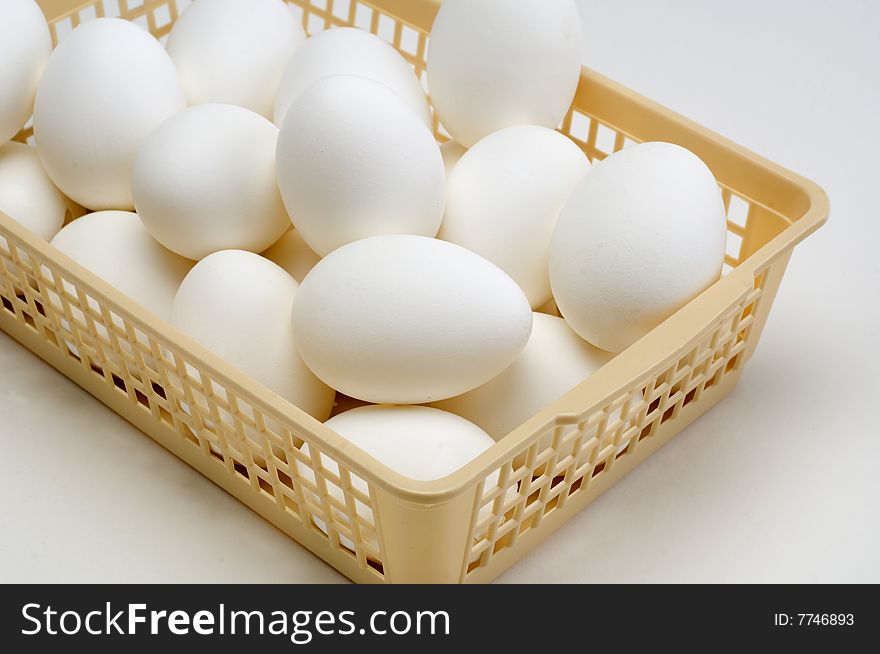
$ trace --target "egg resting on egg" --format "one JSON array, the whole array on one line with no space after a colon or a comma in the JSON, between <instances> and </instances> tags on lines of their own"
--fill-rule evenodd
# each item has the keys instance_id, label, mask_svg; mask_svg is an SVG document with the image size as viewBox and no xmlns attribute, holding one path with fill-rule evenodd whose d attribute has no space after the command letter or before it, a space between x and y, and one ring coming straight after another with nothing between
<instances>
[{"instance_id":1,"label":"egg resting on egg","mask_svg":"<svg viewBox=\"0 0 880 654\"><path fill-rule=\"evenodd\" d=\"M167 50L178 70L190 105L209 103L234 104L251 110L271 120L276 96L284 69L306 39L305 32L290 7L282 0L196 0L181 13L168 36Z\"/></svg>"},{"instance_id":2,"label":"egg resting on egg","mask_svg":"<svg viewBox=\"0 0 880 654\"><path fill-rule=\"evenodd\" d=\"M134 162L132 183L135 205L146 227L157 240L171 250L190 259L198 260L220 250L239 249L262 252L276 242L291 225L278 188L275 172L275 152L278 130L273 123L256 113L234 105L222 104L204 104L187 109L166 120L145 140Z\"/></svg>"},{"instance_id":3,"label":"egg resting on egg","mask_svg":"<svg viewBox=\"0 0 880 654\"><path fill-rule=\"evenodd\" d=\"M533 328L528 343L512 365L487 383L462 395L432 404L437 408L459 415L479 426L497 440L505 436L552 402L558 399L608 362L614 356L587 343L571 330L562 318L535 312L533 316Z\"/></svg>"},{"instance_id":4,"label":"egg resting on egg","mask_svg":"<svg viewBox=\"0 0 880 654\"><path fill-rule=\"evenodd\" d=\"M393 404L417 404L440 400L466 392L488 381L511 364L528 341L533 318L527 299L515 282L498 267L460 246L425 237L397 235L366 238L338 249L319 262L306 277L294 301L293 322L300 354L317 376L342 393L366 402Z\"/></svg>"},{"instance_id":5,"label":"egg resting on egg","mask_svg":"<svg viewBox=\"0 0 880 654\"><path fill-rule=\"evenodd\" d=\"M66 199L49 178L42 166L35 149L30 146L15 142L10 142L0 147L0 210L47 241L53 238L62 227L67 209Z\"/></svg>"},{"instance_id":6,"label":"egg resting on egg","mask_svg":"<svg viewBox=\"0 0 880 654\"><path fill-rule=\"evenodd\" d=\"M536 125L552 128L557 127L571 106L579 81L583 42L577 8L573 0L445 0L440 6L432 28L427 59L427 76L430 95L441 122L455 140L468 147L498 129L515 125Z\"/></svg>"},{"instance_id":7,"label":"egg resting on egg","mask_svg":"<svg viewBox=\"0 0 880 654\"><path fill-rule=\"evenodd\" d=\"M280 127L288 110L310 86L321 79L336 75L353 75L366 78L383 84L396 93L430 129L434 126L426 94L412 67L397 50L381 38L362 29L343 27L323 31L309 38L287 65L279 87L274 112L275 123Z\"/></svg>"},{"instance_id":8,"label":"egg resting on egg","mask_svg":"<svg viewBox=\"0 0 880 654\"><path fill-rule=\"evenodd\" d=\"M33 0L5 0L2 7L2 19L0 23L0 146L14 137L23 127L32 113L36 89L44 67L52 50L52 44L47 21L38 4Z\"/></svg>"},{"instance_id":9,"label":"egg resting on egg","mask_svg":"<svg viewBox=\"0 0 880 654\"><path fill-rule=\"evenodd\" d=\"M339 75L321 79L301 95L289 110L280 131L276 155L278 180L284 202L293 223L311 249L322 257L348 243L372 236L395 234L436 236L444 214L446 183L443 157L431 131L399 96L383 84L357 76Z\"/></svg>"},{"instance_id":10,"label":"egg resting on egg","mask_svg":"<svg viewBox=\"0 0 880 654\"><path fill-rule=\"evenodd\" d=\"M619 352L634 343L715 282L720 276L725 254L727 229L725 208L717 182L708 167L697 156L676 144L654 142L631 146L604 159L580 184L560 214L550 248L550 275L553 294L563 318L583 338L606 351Z\"/></svg>"},{"instance_id":11,"label":"egg resting on egg","mask_svg":"<svg viewBox=\"0 0 880 654\"><path fill-rule=\"evenodd\" d=\"M509 274L523 289L534 309L546 304L551 298L548 264L550 242L558 216L576 186L589 171L590 163L583 151L567 137L551 129L534 126L516 126L497 131L479 141L461 157L449 177L446 212L438 237L460 245L488 259Z\"/></svg>"},{"instance_id":12,"label":"egg resting on egg","mask_svg":"<svg viewBox=\"0 0 880 654\"><path fill-rule=\"evenodd\" d=\"M238 250L226 250L211 255L196 264L181 284L173 303L170 320L173 325L277 394L319 420L325 420L329 415L333 404L334 392L314 376L300 358L291 321L291 307L298 290L298 283L281 268L257 254Z\"/></svg>"},{"instance_id":13,"label":"egg resting on egg","mask_svg":"<svg viewBox=\"0 0 880 654\"><path fill-rule=\"evenodd\" d=\"M99 18L80 25L61 42L49 58L37 91L34 109L34 131L37 151L51 179L71 199L92 210L133 209L131 182L133 162L144 139L166 119L187 106L174 65L158 41L142 28L129 21L115 18Z\"/></svg>"},{"instance_id":14,"label":"egg resting on egg","mask_svg":"<svg viewBox=\"0 0 880 654\"><path fill-rule=\"evenodd\" d=\"M192 262L165 249L152 238L134 212L104 211L86 215L68 224L52 239L51 244L78 263L163 319L168 319L177 289L192 266Z\"/></svg>"}]
</instances>

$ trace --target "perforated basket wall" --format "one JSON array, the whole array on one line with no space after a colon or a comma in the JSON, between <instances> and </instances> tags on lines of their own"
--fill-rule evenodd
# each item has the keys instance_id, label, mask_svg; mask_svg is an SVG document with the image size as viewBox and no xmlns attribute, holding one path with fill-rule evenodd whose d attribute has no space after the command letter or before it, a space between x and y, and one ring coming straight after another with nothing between
<instances>
[{"instance_id":1,"label":"perforated basket wall","mask_svg":"<svg viewBox=\"0 0 880 654\"><path fill-rule=\"evenodd\" d=\"M352 579L361 582L474 582L492 579L730 391L754 350L793 247L827 218L828 202L819 187L584 68L574 108L560 128L596 160L633 142L662 139L686 146L705 160L718 178L729 213L729 249L723 278L658 328L456 474L435 482L414 482L401 477L346 443L337 435L157 319L8 218L0 214L0 325L5 331L152 437ZM423 75L428 32L438 4L432 0L292 0L310 33L336 25L359 25L391 41ZM103 15L132 19L162 38L187 3L182 0L42 0L56 41L82 21ZM27 129L17 138L27 142L33 135Z\"/></svg>"}]
</instances>

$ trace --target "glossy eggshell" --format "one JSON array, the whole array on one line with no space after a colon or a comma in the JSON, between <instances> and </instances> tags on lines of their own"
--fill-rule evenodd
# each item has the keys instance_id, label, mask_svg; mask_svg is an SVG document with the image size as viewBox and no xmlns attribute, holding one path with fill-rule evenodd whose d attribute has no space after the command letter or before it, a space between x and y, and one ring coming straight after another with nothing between
<instances>
[{"instance_id":1,"label":"glossy eggshell","mask_svg":"<svg viewBox=\"0 0 880 654\"><path fill-rule=\"evenodd\" d=\"M132 22L114 18L100 18L81 25L61 41L49 59L37 91L34 112L34 127L37 151L50 177L68 197L93 210L133 208L131 180L133 162L144 139L162 122L185 107L185 98L173 64L157 40Z\"/></svg>"},{"instance_id":2,"label":"glossy eggshell","mask_svg":"<svg viewBox=\"0 0 880 654\"><path fill-rule=\"evenodd\" d=\"M298 353L291 323L291 307L298 288L297 282L278 266L258 255L246 251L228 250L210 255L197 264L182 283L173 303L170 322L183 332L282 397L319 420L328 418L333 404L334 392L315 377L304 364Z\"/></svg>"},{"instance_id":3,"label":"glossy eggshell","mask_svg":"<svg viewBox=\"0 0 880 654\"><path fill-rule=\"evenodd\" d=\"M165 249L150 236L135 213L118 211L104 211L86 215L68 224L52 239L51 244L78 263L163 319L168 319L177 289L192 266L192 262Z\"/></svg>"},{"instance_id":4,"label":"glossy eggshell","mask_svg":"<svg viewBox=\"0 0 880 654\"><path fill-rule=\"evenodd\" d=\"M446 181L442 155L432 133L396 94L380 83L354 76L332 76L313 84L289 110L280 132L276 156L278 179L284 202L293 223L311 249L322 256L345 244L367 237L391 234L436 235L442 220L445 203Z\"/></svg>"},{"instance_id":5,"label":"glossy eggshell","mask_svg":"<svg viewBox=\"0 0 880 654\"><path fill-rule=\"evenodd\" d=\"M308 39L291 60L284 73L278 91L274 112L274 119L277 125L281 126L288 110L305 90L321 79L336 75L355 75L381 83L397 94L429 128L433 123L426 94L412 67L397 50L381 38L362 29L343 27L320 32Z\"/></svg>"},{"instance_id":6,"label":"glossy eggshell","mask_svg":"<svg viewBox=\"0 0 880 654\"><path fill-rule=\"evenodd\" d=\"M465 392L488 381L511 364L528 341L533 316L523 292L503 271L479 256L451 243L417 236L385 236L361 240L338 249L315 266L304 281L294 302L294 329L301 354L311 369L327 384L352 397L373 403L416 404L440 400Z\"/></svg>"},{"instance_id":7,"label":"glossy eggshell","mask_svg":"<svg viewBox=\"0 0 880 654\"><path fill-rule=\"evenodd\" d=\"M3 0L0 24L0 145L14 137L23 127L32 113L35 93L44 67L52 50L51 38L46 19L38 4L33 0Z\"/></svg>"},{"instance_id":8,"label":"glossy eggshell","mask_svg":"<svg viewBox=\"0 0 880 654\"><path fill-rule=\"evenodd\" d=\"M509 126L530 124L553 128L559 125L572 103L580 76L583 41L577 8L573 0L445 0L440 7L431 31L427 63L429 93L441 122L455 140L468 147L494 131Z\"/></svg>"},{"instance_id":9,"label":"glossy eggshell","mask_svg":"<svg viewBox=\"0 0 880 654\"><path fill-rule=\"evenodd\" d=\"M15 142L10 142L0 147L0 210L45 240L51 240L62 227L67 209L66 199L49 178L42 166L35 149L30 146Z\"/></svg>"},{"instance_id":10,"label":"glossy eggshell","mask_svg":"<svg viewBox=\"0 0 880 654\"><path fill-rule=\"evenodd\" d=\"M275 172L275 153L278 131L274 124L258 114L238 106L223 104L204 104L182 111L161 124L145 141L136 158L133 171L133 194L138 213L149 231L159 242L182 256L198 260L220 250L237 249L261 252L277 241L291 225L278 188Z\"/></svg>"},{"instance_id":11,"label":"glossy eggshell","mask_svg":"<svg viewBox=\"0 0 880 654\"><path fill-rule=\"evenodd\" d=\"M594 347L581 339L561 318L535 312L533 319L533 329L527 345L511 366L485 384L467 393L432 405L463 417L484 429L496 440L502 438L577 385L610 360L614 355Z\"/></svg>"},{"instance_id":12,"label":"glossy eggshell","mask_svg":"<svg viewBox=\"0 0 880 654\"><path fill-rule=\"evenodd\" d=\"M438 237L460 245L485 257L507 272L523 289L534 309L546 304L551 298L548 264L550 242L558 216L574 189L589 171L590 163L583 151L565 136L551 129L533 126L517 126L494 132L471 147L458 162L449 177L445 217Z\"/></svg>"},{"instance_id":13,"label":"glossy eggshell","mask_svg":"<svg viewBox=\"0 0 880 654\"><path fill-rule=\"evenodd\" d=\"M178 70L190 105L209 103L234 104L251 110L271 120L277 91L284 69L306 39L305 32L290 7L282 0L197 0L185 9L175 23L168 38L167 50Z\"/></svg>"},{"instance_id":14,"label":"glossy eggshell","mask_svg":"<svg viewBox=\"0 0 880 654\"><path fill-rule=\"evenodd\" d=\"M580 336L600 348L617 353L635 342L716 281L720 275L724 259L727 229L725 209L718 185L710 170L696 155L677 145L656 142L632 146L605 159L581 182L559 217L551 245L550 272L553 294L563 317Z\"/></svg>"}]
</instances>

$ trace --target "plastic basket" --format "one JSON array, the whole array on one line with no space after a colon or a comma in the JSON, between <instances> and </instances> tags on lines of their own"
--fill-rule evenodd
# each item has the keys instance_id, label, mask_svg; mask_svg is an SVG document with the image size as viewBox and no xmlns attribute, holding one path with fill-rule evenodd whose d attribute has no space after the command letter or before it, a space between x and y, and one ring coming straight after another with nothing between
<instances>
[{"instance_id":1,"label":"plastic basket","mask_svg":"<svg viewBox=\"0 0 880 654\"><path fill-rule=\"evenodd\" d=\"M756 346L794 246L827 220L828 200L819 187L585 68L575 102L561 128L595 160L634 141L662 140L680 144L700 155L718 178L729 213L729 247L725 277L570 392L539 413L458 472L441 480L419 483L400 476L143 309L5 216L0 214L0 324L3 330L122 416L351 579L360 582L484 582L495 578L730 391ZM389 39L423 75L428 32L438 5L435 0L293 0L309 33L335 25L358 25ZM173 0L42 0L56 40L84 19L115 14L142 24L159 38L166 34L185 3ZM352 484L353 475L366 481L368 493ZM299 473L297 460L311 469L313 476ZM484 481L497 472L497 484L484 488ZM330 459L338 465L338 473L327 467ZM121 492L150 492L129 487ZM27 129L18 140L32 137Z\"/></svg>"}]
</instances>

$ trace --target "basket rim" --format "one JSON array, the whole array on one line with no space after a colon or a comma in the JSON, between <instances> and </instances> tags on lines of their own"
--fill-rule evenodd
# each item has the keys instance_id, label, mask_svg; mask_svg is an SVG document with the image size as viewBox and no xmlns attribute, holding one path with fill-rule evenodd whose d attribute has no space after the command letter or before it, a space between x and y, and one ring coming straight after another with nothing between
<instances>
[{"instance_id":1,"label":"basket rim","mask_svg":"<svg viewBox=\"0 0 880 654\"><path fill-rule=\"evenodd\" d=\"M582 70L578 95L593 85L636 103L681 131L691 134L786 185L805 209L799 218L685 306L556 401L552 403L454 473L432 481L416 481L393 470L322 423L210 351L122 293L0 211L0 228L43 258L51 261L87 293L151 338L172 343L167 349L210 376L260 412L276 415L285 429L314 443L322 451L370 484L394 496L397 501L423 506L445 504L469 489L476 491L488 475L550 428L578 423L642 377L647 377L663 368L676 351L692 346L729 306L732 296L742 296L752 290L755 274L822 226L827 220L830 208L828 196L818 184L761 156L682 115L584 66ZM439 7L439 0L421 0L420 22L428 22ZM86 0L49 18L53 22L93 3ZM410 12L417 3L406 3ZM40 0L44 10L50 3ZM657 352L667 353L659 360Z\"/></svg>"}]
</instances>

